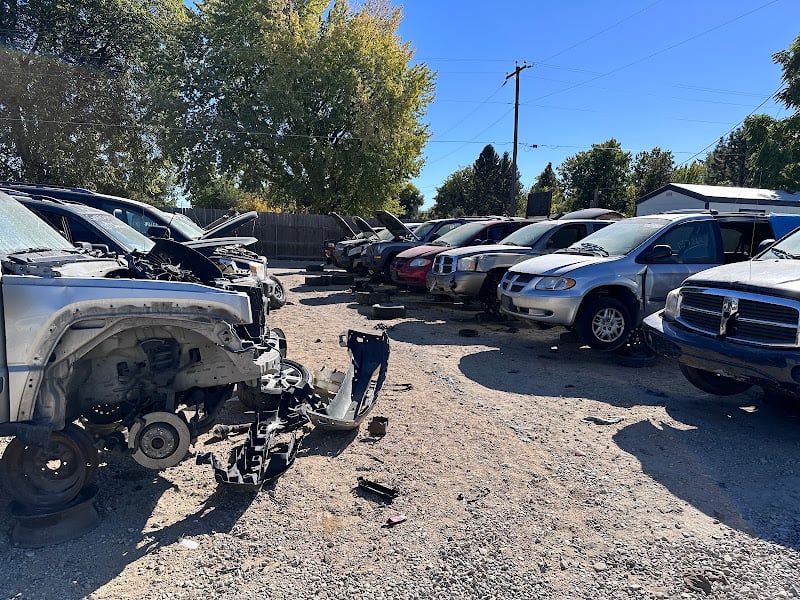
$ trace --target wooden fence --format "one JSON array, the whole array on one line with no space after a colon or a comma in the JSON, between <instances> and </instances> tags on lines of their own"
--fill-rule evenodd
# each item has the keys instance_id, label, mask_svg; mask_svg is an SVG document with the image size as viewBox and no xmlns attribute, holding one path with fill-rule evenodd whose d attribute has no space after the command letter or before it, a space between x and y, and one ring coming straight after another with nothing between
<instances>
[{"instance_id":1,"label":"wooden fence","mask_svg":"<svg viewBox=\"0 0 800 600\"><path fill-rule=\"evenodd\" d=\"M323 255L323 244L325 240L342 238L346 233L333 217L325 215L259 212L259 218L255 222L241 227L232 235L256 237L258 242L252 249L270 258L281 259L301 259L320 260ZM177 210L185 214L201 225L206 225L231 212L218 209L182 208Z\"/></svg>"}]
</instances>

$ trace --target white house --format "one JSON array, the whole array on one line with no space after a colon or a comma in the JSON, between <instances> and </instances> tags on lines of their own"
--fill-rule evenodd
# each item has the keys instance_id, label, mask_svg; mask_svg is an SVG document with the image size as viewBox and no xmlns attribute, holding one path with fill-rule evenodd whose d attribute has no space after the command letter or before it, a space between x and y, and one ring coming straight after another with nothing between
<instances>
[{"instance_id":1,"label":"white house","mask_svg":"<svg viewBox=\"0 0 800 600\"><path fill-rule=\"evenodd\" d=\"M711 209L723 212L747 212L756 211L763 212L800 213L800 193L791 193L786 191L735 187L704 185L670 183L636 200L635 215L646 215L660 212L687 209L694 210Z\"/></svg>"}]
</instances>

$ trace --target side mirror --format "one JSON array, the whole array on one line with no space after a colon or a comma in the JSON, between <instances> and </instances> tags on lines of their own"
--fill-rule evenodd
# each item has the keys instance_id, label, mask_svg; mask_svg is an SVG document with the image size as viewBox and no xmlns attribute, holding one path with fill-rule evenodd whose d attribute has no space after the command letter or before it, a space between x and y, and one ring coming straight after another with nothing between
<instances>
[{"instance_id":1,"label":"side mirror","mask_svg":"<svg viewBox=\"0 0 800 600\"><path fill-rule=\"evenodd\" d=\"M770 247L775 243L776 239L764 239L759 243L757 247L756 254L760 254L761 253Z\"/></svg>"},{"instance_id":2,"label":"side mirror","mask_svg":"<svg viewBox=\"0 0 800 600\"><path fill-rule=\"evenodd\" d=\"M147 228L147 236L151 238L158 238L171 239L171 232L169 228L164 226L152 226Z\"/></svg>"},{"instance_id":3,"label":"side mirror","mask_svg":"<svg viewBox=\"0 0 800 600\"><path fill-rule=\"evenodd\" d=\"M651 262L672 256L673 252L671 246L663 244L653 246L655 247L643 253L642 258L645 262Z\"/></svg>"}]
</instances>

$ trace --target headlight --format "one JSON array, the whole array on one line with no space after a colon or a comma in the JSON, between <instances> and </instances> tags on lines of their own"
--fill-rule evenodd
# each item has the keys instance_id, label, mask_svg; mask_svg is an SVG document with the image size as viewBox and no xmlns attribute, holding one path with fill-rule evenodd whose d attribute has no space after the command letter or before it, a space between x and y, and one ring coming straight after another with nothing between
<instances>
[{"instance_id":1,"label":"headlight","mask_svg":"<svg viewBox=\"0 0 800 600\"><path fill-rule=\"evenodd\" d=\"M267 275L267 263L266 259L262 262L249 262L249 270L251 274L254 278L258 280L262 280L266 279Z\"/></svg>"},{"instance_id":2,"label":"headlight","mask_svg":"<svg viewBox=\"0 0 800 600\"><path fill-rule=\"evenodd\" d=\"M432 261L430 259L422 258L416 258L418 259L413 259L409 264L410 267L422 267L430 265Z\"/></svg>"},{"instance_id":3,"label":"headlight","mask_svg":"<svg viewBox=\"0 0 800 600\"><path fill-rule=\"evenodd\" d=\"M467 257L458 259L456 271L477 271L478 256L474 256L472 257Z\"/></svg>"},{"instance_id":4,"label":"headlight","mask_svg":"<svg viewBox=\"0 0 800 600\"><path fill-rule=\"evenodd\" d=\"M663 318L668 321L674 321L677 317L679 313L681 297L680 294L680 289L676 289L669 292L666 297L665 309L664 311Z\"/></svg>"},{"instance_id":5,"label":"headlight","mask_svg":"<svg viewBox=\"0 0 800 600\"><path fill-rule=\"evenodd\" d=\"M576 281L572 278L558 277L544 277L539 280L535 286L537 290L557 291L569 289L576 285Z\"/></svg>"}]
</instances>

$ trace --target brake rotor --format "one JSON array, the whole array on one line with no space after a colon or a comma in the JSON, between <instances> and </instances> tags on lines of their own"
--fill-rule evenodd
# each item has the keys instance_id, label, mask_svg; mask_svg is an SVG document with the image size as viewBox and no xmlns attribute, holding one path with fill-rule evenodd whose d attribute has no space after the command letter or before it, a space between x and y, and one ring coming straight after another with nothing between
<instances>
[{"instance_id":1,"label":"brake rotor","mask_svg":"<svg viewBox=\"0 0 800 600\"><path fill-rule=\"evenodd\" d=\"M145 415L130 428L129 435L129 448L134 449L133 457L136 462L148 468L160 470L177 465L187 453L191 440L189 428L185 420L173 413L165 412L153 412Z\"/></svg>"}]
</instances>

